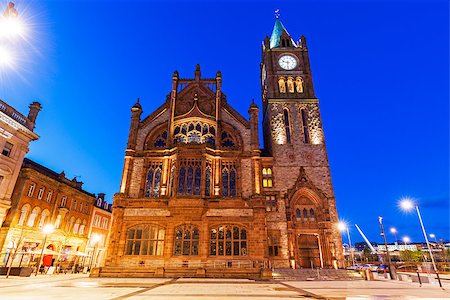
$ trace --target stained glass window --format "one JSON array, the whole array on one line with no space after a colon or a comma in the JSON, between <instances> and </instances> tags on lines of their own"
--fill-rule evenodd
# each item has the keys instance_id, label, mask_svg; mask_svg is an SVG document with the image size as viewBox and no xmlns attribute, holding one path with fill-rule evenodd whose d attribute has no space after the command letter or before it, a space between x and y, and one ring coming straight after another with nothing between
<instances>
[{"instance_id":1,"label":"stained glass window","mask_svg":"<svg viewBox=\"0 0 450 300\"><path fill-rule=\"evenodd\" d=\"M200 168L196 168L195 172L194 187L194 195L200 195L201 176L201 170Z\"/></svg>"},{"instance_id":2,"label":"stained glass window","mask_svg":"<svg viewBox=\"0 0 450 300\"><path fill-rule=\"evenodd\" d=\"M206 123L198 122L191 122L191 123L179 125L175 126L174 133L175 138L174 139L174 144L183 143L206 143L212 146L215 146L215 130L213 126Z\"/></svg>"},{"instance_id":3,"label":"stained glass window","mask_svg":"<svg viewBox=\"0 0 450 300\"><path fill-rule=\"evenodd\" d=\"M165 229L156 225L141 225L128 229L127 238L127 243L125 249L125 255L143 255L162 256L163 254L165 233Z\"/></svg>"},{"instance_id":4,"label":"stained glass window","mask_svg":"<svg viewBox=\"0 0 450 300\"><path fill-rule=\"evenodd\" d=\"M211 196L211 168L209 165L206 169L205 174L205 196L207 196L207 197Z\"/></svg>"},{"instance_id":5,"label":"stained glass window","mask_svg":"<svg viewBox=\"0 0 450 300\"><path fill-rule=\"evenodd\" d=\"M198 160L192 160L186 159L188 160L180 160L180 167L178 189L178 195L190 195L199 196L201 189L202 166L202 162Z\"/></svg>"},{"instance_id":6,"label":"stained glass window","mask_svg":"<svg viewBox=\"0 0 450 300\"><path fill-rule=\"evenodd\" d=\"M286 141L289 145L291 142L291 133L290 128L289 113L287 109L284 109L283 114L284 112L284 121L286 136Z\"/></svg>"},{"instance_id":7,"label":"stained glass window","mask_svg":"<svg viewBox=\"0 0 450 300\"><path fill-rule=\"evenodd\" d=\"M186 170L184 166L180 167L178 183L178 193L180 194L184 194L185 186L185 178Z\"/></svg>"},{"instance_id":8,"label":"stained glass window","mask_svg":"<svg viewBox=\"0 0 450 300\"><path fill-rule=\"evenodd\" d=\"M152 162L149 167L147 175L145 188L144 195L146 197L159 197L160 195L161 175L162 163L160 162Z\"/></svg>"},{"instance_id":9,"label":"stained glass window","mask_svg":"<svg viewBox=\"0 0 450 300\"><path fill-rule=\"evenodd\" d=\"M225 167L222 171L222 196L224 197L228 197L229 187L228 177L229 173L227 169Z\"/></svg>"},{"instance_id":10,"label":"stained glass window","mask_svg":"<svg viewBox=\"0 0 450 300\"><path fill-rule=\"evenodd\" d=\"M302 108L301 113L302 125L304 137L304 141L306 144L310 143L309 132L308 128L307 117L306 110Z\"/></svg>"},{"instance_id":11,"label":"stained glass window","mask_svg":"<svg viewBox=\"0 0 450 300\"><path fill-rule=\"evenodd\" d=\"M197 227L190 225L183 225L185 226L178 227L175 231L175 238L174 255L179 256L184 255L182 256L198 255L199 239L199 231Z\"/></svg>"},{"instance_id":12,"label":"stained glass window","mask_svg":"<svg viewBox=\"0 0 450 300\"><path fill-rule=\"evenodd\" d=\"M246 229L239 227L240 226L226 225L227 226L222 225L211 229L210 232L210 256L243 256L247 255L247 240Z\"/></svg>"},{"instance_id":13,"label":"stained glass window","mask_svg":"<svg viewBox=\"0 0 450 300\"><path fill-rule=\"evenodd\" d=\"M222 163L222 196L225 197L236 197L237 195L237 185L236 170L236 166L234 162L226 162Z\"/></svg>"}]
</instances>

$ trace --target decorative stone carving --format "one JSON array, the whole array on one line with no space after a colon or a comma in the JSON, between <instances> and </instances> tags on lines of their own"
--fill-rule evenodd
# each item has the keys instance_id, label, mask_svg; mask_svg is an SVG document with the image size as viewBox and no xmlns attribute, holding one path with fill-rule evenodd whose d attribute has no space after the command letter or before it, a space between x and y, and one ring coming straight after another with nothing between
<instances>
[{"instance_id":1,"label":"decorative stone carving","mask_svg":"<svg viewBox=\"0 0 450 300\"><path fill-rule=\"evenodd\" d=\"M124 216L130 217L135 216L169 216L171 215L170 211L166 209L150 208L125 208L124 212Z\"/></svg>"},{"instance_id":2,"label":"decorative stone carving","mask_svg":"<svg viewBox=\"0 0 450 300\"><path fill-rule=\"evenodd\" d=\"M251 209L210 209L206 212L206 216L211 217L216 217L223 216L232 217L232 216L236 217L240 217L244 216L245 217L249 217L253 216L253 210Z\"/></svg>"}]
</instances>

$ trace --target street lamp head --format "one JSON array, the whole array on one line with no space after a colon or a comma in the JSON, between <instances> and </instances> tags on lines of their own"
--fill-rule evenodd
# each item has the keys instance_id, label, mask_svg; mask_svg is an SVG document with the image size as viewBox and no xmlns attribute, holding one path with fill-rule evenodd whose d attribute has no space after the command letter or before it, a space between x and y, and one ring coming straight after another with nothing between
<instances>
[{"instance_id":1,"label":"street lamp head","mask_svg":"<svg viewBox=\"0 0 450 300\"><path fill-rule=\"evenodd\" d=\"M344 231L348 229L348 227L347 223L346 223L342 221L340 221L337 225L337 226L340 231Z\"/></svg>"},{"instance_id":2,"label":"street lamp head","mask_svg":"<svg viewBox=\"0 0 450 300\"><path fill-rule=\"evenodd\" d=\"M402 240L403 240L404 243L409 243L411 241L409 237L408 236L404 236Z\"/></svg>"},{"instance_id":3,"label":"street lamp head","mask_svg":"<svg viewBox=\"0 0 450 300\"><path fill-rule=\"evenodd\" d=\"M429 233L430 238L435 238L436 237L435 234L431 233L430 235Z\"/></svg>"},{"instance_id":4,"label":"street lamp head","mask_svg":"<svg viewBox=\"0 0 450 300\"><path fill-rule=\"evenodd\" d=\"M93 234L92 237L92 241L94 244L98 242L101 238L102 237L98 234Z\"/></svg>"},{"instance_id":5,"label":"street lamp head","mask_svg":"<svg viewBox=\"0 0 450 300\"><path fill-rule=\"evenodd\" d=\"M416 205L413 199L407 197L400 199L399 205L402 210L408 212L414 209L415 205Z\"/></svg>"},{"instance_id":6,"label":"street lamp head","mask_svg":"<svg viewBox=\"0 0 450 300\"><path fill-rule=\"evenodd\" d=\"M43 233L47 235L52 233L54 230L55 229L53 225L49 224L48 224L44 226L43 229Z\"/></svg>"},{"instance_id":7,"label":"street lamp head","mask_svg":"<svg viewBox=\"0 0 450 300\"><path fill-rule=\"evenodd\" d=\"M395 227L391 227L390 230L390 232L394 234L397 233L397 229Z\"/></svg>"}]
</instances>

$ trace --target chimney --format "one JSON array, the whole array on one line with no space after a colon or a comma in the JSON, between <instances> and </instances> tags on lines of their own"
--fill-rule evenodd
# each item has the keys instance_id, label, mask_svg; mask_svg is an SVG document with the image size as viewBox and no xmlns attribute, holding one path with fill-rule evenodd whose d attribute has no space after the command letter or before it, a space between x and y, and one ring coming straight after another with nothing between
<instances>
[{"instance_id":1,"label":"chimney","mask_svg":"<svg viewBox=\"0 0 450 300\"><path fill-rule=\"evenodd\" d=\"M34 125L39 112L41 109L42 108L40 103L38 102L34 102L30 104L29 109L28 117L27 117L33 124L33 130L35 126Z\"/></svg>"}]
</instances>

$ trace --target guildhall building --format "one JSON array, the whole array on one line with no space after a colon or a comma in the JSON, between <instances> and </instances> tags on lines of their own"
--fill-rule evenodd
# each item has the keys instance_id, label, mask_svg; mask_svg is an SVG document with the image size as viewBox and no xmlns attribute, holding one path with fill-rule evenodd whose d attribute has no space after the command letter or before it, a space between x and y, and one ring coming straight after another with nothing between
<instances>
[{"instance_id":1,"label":"guildhall building","mask_svg":"<svg viewBox=\"0 0 450 300\"><path fill-rule=\"evenodd\" d=\"M185 276L210 277L270 277L270 270L275 268L342 268L344 264L341 236L336 226L338 219L318 101L315 94L306 40L303 36L296 42L277 17L271 37L265 38L262 44L261 79L262 103L262 120L259 119L260 108L253 102L249 106L247 119L233 108L222 89L222 75L219 70L214 78L203 78L198 64L192 78L182 78L176 70L173 74L170 92L160 107L148 115L142 116L143 109L139 101L131 108L131 119L120 190L114 197L113 222L105 266L98 270L98 276L133 277L162 277ZM261 120L265 144L260 143L258 126Z\"/></svg>"}]
</instances>

